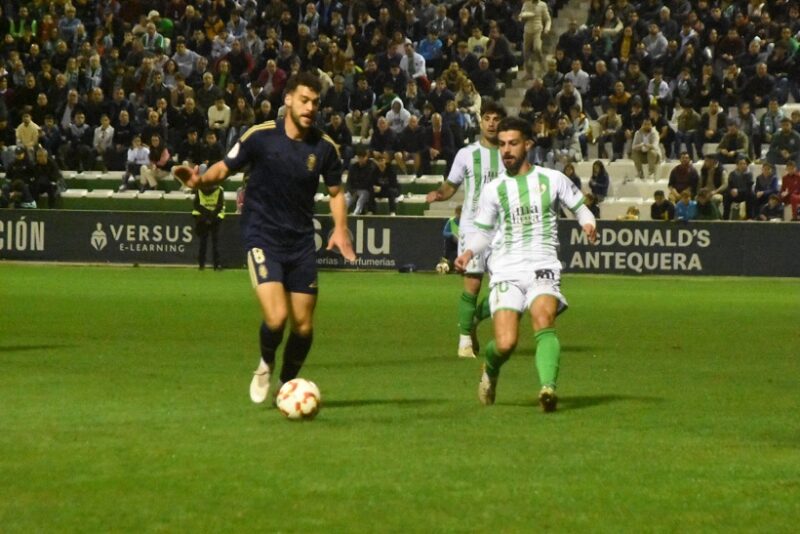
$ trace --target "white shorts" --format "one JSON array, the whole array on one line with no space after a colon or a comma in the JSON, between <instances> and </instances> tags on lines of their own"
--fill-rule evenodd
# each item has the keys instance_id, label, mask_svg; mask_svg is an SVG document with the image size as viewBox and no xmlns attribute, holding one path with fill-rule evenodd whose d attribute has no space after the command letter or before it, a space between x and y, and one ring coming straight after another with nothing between
<instances>
[{"instance_id":1,"label":"white shorts","mask_svg":"<svg viewBox=\"0 0 800 534\"><path fill-rule=\"evenodd\" d=\"M488 247L487 250L480 254L474 256L468 264L464 274L484 274L487 270L487 261L490 250ZM459 234L458 251L458 255L460 255L465 251L466 247L467 235L464 231L460 231Z\"/></svg>"},{"instance_id":2,"label":"white shorts","mask_svg":"<svg viewBox=\"0 0 800 534\"><path fill-rule=\"evenodd\" d=\"M521 314L528 309L536 298L542 295L551 295L558 300L557 314L561 313L567 309L568 305L567 301L560 290L560 270L552 269L540 269L528 274L521 273L517 275L505 277L498 281L492 281L490 287L490 308L493 316L497 310L513 310Z\"/></svg>"}]
</instances>

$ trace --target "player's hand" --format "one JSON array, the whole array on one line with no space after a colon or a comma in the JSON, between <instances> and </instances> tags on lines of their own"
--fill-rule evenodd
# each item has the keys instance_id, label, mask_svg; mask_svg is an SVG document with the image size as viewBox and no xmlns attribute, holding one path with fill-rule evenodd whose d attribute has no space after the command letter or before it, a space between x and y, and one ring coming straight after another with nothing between
<instances>
[{"instance_id":1,"label":"player's hand","mask_svg":"<svg viewBox=\"0 0 800 534\"><path fill-rule=\"evenodd\" d=\"M441 195L440 191L436 190L434 191L430 191L426 196L426 202L429 203L437 202L441 200Z\"/></svg>"},{"instance_id":2,"label":"player's hand","mask_svg":"<svg viewBox=\"0 0 800 534\"><path fill-rule=\"evenodd\" d=\"M172 174L182 185L191 189L196 189L200 183L199 166L192 167L185 165L178 165L173 168Z\"/></svg>"},{"instance_id":3,"label":"player's hand","mask_svg":"<svg viewBox=\"0 0 800 534\"><path fill-rule=\"evenodd\" d=\"M583 225L583 229L587 236L588 240L590 244L595 244L597 240L597 236L596 227L590 224Z\"/></svg>"},{"instance_id":4,"label":"player's hand","mask_svg":"<svg viewBox=\"0 0 800 534\"><path fill-rule=\"evenodd\" d=\"M346 229L342 230L334 230L328 242L326 249L331 251L338 250L347 261L354 262L356 257L349 234Z\"/></svg>"},{"instance_id":5,"label":"player's hand","mask_svg":"<svg viewBox=\"0 0 800 534\"><path fill-rule=\"evenodd\" d=\"M454 265L457 271L461 272L465 272L468 264L472 260L473 256L473 252L471 250L467 250L455 259Z\"/></svg>"}]
</instances>

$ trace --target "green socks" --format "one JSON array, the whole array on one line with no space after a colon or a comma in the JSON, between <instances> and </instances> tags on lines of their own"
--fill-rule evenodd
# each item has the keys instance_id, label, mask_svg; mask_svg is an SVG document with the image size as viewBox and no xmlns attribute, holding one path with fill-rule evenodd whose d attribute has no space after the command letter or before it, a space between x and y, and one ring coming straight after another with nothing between
<instances>
[{"instance_id":1,"label":"green socks","mask_svg":"<svg viewBox=\"0 0 800 534\"><path fill-rule=\"evenodd\" d=\"M506 355L501 355L496 348L495 341L491 340L487 345L485 351L485 371L490 377L495 378L499 376L500 369L505 362L509 360L510 354Z\"/></svg>"},{"instance_id":2,"label":"green socks","mask_svg":"<svg viewBox=\"0 0 800 534\"><path fill-rule=\"evenodd\" d=\"M560 344L554 328L546 328L535 333L535 337L537 341L536 358L536 364L539 375L541 385L555 387L558 375L560 355Z\"/></svg>"},{"instance_id":3,"label":"green socks","mask_svg":"<svg viewBox=\"0 0 800 534\"><path fill-rule=\"evenodd\" d=\"M464 291L461 296L458 309L459 327L460 334L467 336L469 335L472 327L473 317L475 316L477 300L477 295L473 295Z\"/></svg>"},{"instance_id":4,"label":"green socks","mask_svg":"<svg viewBox=\"0 0 800 534\"><path fill-rule=\"evenodd\" d=\"M475 317L478 322L480 322L491 317L491 313L489 301L489 297L487 295L480 303L477 307L475 313Z\"/></svg>"}]
</instances>

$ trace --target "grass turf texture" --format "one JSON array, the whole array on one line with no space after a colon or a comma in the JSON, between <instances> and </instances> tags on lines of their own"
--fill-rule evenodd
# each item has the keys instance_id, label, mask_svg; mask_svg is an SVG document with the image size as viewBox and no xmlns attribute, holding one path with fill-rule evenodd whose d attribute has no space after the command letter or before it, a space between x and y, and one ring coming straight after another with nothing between
<instances>
[{"instance_id":1,"label":"grass turf texture","mask_svg":"<svg viewBox=\"0 0 800 534\"><path fill-rule=\"evenodd\" d=\"M247 387L257 359L258 309L245 271L204 272L182 269L0 265L0 528L3 532L106 531L267 531L304 532L557 531L562 532L793 531L800 516L799 332L800 281L755 279L566 277L563 286L573 308L557 321L563 348L559 412L545 415L535 405L534 339L526 316L518 351L501 374L497 405L486 409L476 401L479 362L456 359L456 309L461 282L456 276L323 272L314 347L303 375L320 384L323 410L312 423L289 423L274 410L250 404ZM485 343L489 324L479 330Z\"/></svg>"}]
</instances>

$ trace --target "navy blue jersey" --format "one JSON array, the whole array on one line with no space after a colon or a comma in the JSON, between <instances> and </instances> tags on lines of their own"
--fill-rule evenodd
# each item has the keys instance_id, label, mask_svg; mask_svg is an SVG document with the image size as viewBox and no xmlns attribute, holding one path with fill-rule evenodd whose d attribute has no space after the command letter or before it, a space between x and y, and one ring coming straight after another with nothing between
<instances>
[{"instance_id":1,"label":"navy blue jersey","mask_svg":"<svg viewBox=\"0 0 800 534\"><path fill-rule=\"evenodd\" d=\"M270 121L254 126L246 131L223 159L231 172L236 172L249 163L250 169L242 213L242 226L244 243L247 248L264 247L273 251L299 250L314 245L313 208L320 175L328 187L340 186L343 169L338 147L327 135L315 128L310 129L304 140L292 140L287 136L283 122Z\"/></svg>"}]
</instances>

